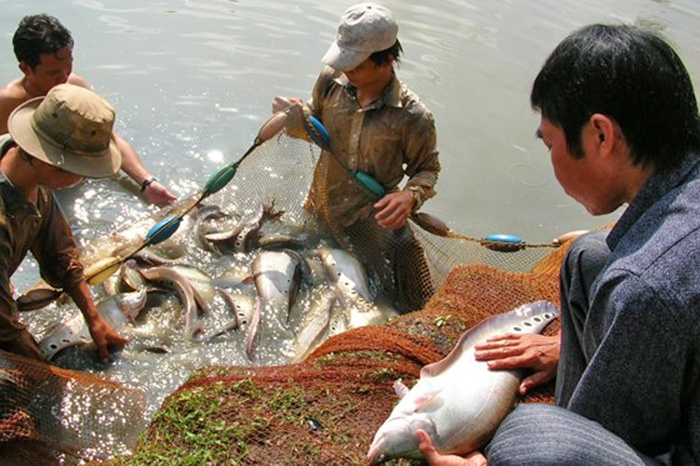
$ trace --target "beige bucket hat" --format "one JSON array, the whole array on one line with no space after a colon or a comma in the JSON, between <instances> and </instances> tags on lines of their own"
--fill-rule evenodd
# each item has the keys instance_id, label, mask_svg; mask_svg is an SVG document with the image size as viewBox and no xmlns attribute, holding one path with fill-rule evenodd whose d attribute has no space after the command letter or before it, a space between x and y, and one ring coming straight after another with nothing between
<instances>
[{"instance_id":1,"label":"beige bucket hat","mask_svg":"<svg viewBox=\"0 0 700 466\"><path fill-rule=\"evenodd\" d=\"M121 164L122 156L112 136L115 112L110 103L92 91L85 88L69 84L61 84L52 88L46 96L29 100L15 109L8 119L8 130L13 139L25 152L42 161L72 173L86 177L95 178L109 177L118 172Z\"/></svg>"},{"instance_id":2,"label":"beige bucket hat","mask_svg":"<svg viewBox=\"0 0 700 466\"><path fill-rule=\"evenodd\" d=\"M355 68L370 57L373 53L385 50L393 46L397 40L398 26L390 11L384 6L369 2L355 5L347 9L341 18L338 28L336 41L332 44L322 59L322 62L340 71L349 71Z\"/></svg>"}]
</instances>

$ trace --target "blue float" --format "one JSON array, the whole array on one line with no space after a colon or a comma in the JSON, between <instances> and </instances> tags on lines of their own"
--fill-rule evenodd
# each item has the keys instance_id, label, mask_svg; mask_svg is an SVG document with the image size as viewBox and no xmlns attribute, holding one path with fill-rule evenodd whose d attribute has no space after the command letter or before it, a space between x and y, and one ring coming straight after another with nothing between
<instances>
[{"instance_id":1,"label":"blue float","mask_svg":"<svg viewBox=\"0 0 700 466\"><path fill-rule=\"evenodd\" d=\"M158 244L171 237L179 227L183 216L171 215L161 220L148 231L145 240L144 245L153 245Z\"/></svg>"},{"instance_id":2,"label":"blue float","mask_svg":"<svg viewBox=\"0 0 700 466\"><path fill-rule=\"evenodd\" d=\"M522 243L521 238L513 235L505 234L493 234L483 238L488 241L499 242L514 244Z\"/></svg>"},{"instance_id":3,"label":"blue float","mask_svg":"<svg viewBox=\"0 0 700 466\"><path fill-rule=\"evenodd\" d=\"M309 114L304 116L306 117L303 122L304 128L307 134L317 146L324 150L329 150L330 146L330 135L325 127L314 115Z\"/></svg>"}]
</instances>

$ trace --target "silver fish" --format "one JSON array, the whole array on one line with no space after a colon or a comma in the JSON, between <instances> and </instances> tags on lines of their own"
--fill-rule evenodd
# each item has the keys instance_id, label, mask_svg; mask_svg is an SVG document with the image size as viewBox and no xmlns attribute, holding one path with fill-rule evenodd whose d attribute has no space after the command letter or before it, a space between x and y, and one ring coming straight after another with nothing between
<instances>
[{"instance_id":1,"label":"silver fish","mask_svg":"<svg viewBox=\"0 0 700 466\"><path fill-rule=\"evenodd\" d=\"M253 262L252 267L256 288L261 300L261 304L266 315L267 324L284 329L286 334L290 311L296 300L301 280L303 267L302 262L296 254L290 254L285 251L262 251Z\"/></svg>"},{"instance_id":2,"label":"silver fish","mask_svg":"<svg viewBox=\"0 0 700 466\"><path fill-rule=\"evenodd\" d=\"M261 204L252 216L243 219L229 231L223 232L206 234L204 237L212 246L211 247L223 254L234 253L246 254L255 248L255 244L257 240L256 236L263 222L273 220L279 218L284 212L274 210L274 205L265 205Z\"/></svg>"},{"instance_id":3,"label":"silver fish","mask_svg":"<svg viewBox=\"0 0 700 466\"><path fill-rule=\"evenodd\" d=\"M199 307L205 315L211 314L210 304L213 300L217 292L212 279L205 273L196 267L181 264L179 265L173 265L171 268L187 279L193 289L195 299Z\"/></svg>"},{"instance_id":4,"label":"silver fish","mask_svg":"<svg viewBox=\"0 0 700 466\"><path fill-rule=\"evenodd\" d=\"M247 329L251 325L255 307L255 301L257 297L255 286L251 276L250 280L247 280L230 289L219 289L219 292L224 298L225 303L228 304L235 316L233 317L238 323L238 331Z\"/></svg>"},{"instance_id":5,"label":"silver fish","mask_svg":"<svg viewBox=\"0 0 700 466\"><path fill-rule=\"evenodd\" d=\"M257 296L255 299L254 313L251 319L250 327L248 333L246 337L246 354L249 360L252 361L254 360L254 346L258 338L258 330L261 317L261 304L260 300Z\"/></svg>"},{"instance_id":6,"label":"silver fish","mask_svg":"<svg viewBox=\"0 0 700 466\"><path fill-rule=\"evenodd\" d=\"M89 330L81 312L77 310L70 318L54 327L47 334L39 343L40 349L49 360L53 359L60 351L72 346L90 344L92 340ZM133 322L145 305L147 293L145 289L137 291L108 297L98 300L95 304L99 315L116 331Z\"/></svg>"},{"instance_id":7,"label":"silver fish","mask_svg":"<svg viewBox=\"0 0 700 466\"><path fill-rule=\"evenodd\" d=\"M276 232L265 235L258 240L257 246L264 249L301 249L305 247L307 243L306 238L298 236L294 236L284 233Z\"/></svg>"},{"instance_id":8,"label":"silver fish","mask_svg":"<svg viewBox=\"0 0 700 466\"><path fill-rule=\"evenodd\" d=\"M372 307L371 302L372 298L366 273L360 261L352 254L342 249L323 247L318 249L318 254L325 268L328 278L332 283L336 291L336 295L341 306L348 310L355 308L361 311L369 311Z\"/></svg>"},{"instance_id":9,"label":"silver fish","mask_svg":"<svg viewBox=\"0 0 700 466\"><path fill-rule=\"evenodd\" d=\"M193 228L193 235L195 243L201 248L209 252L218 253L219 251L212 246L210 242L206 240L205 236L209 233L211 228L208 224L213 220L219 220L227 217L227 214L221 210L219 206L214 205L210 205L199 208L195 216Z\"/></svg>"},{"instance_id":10,"label":"silver fish","mask_svg":"<svg viewBox=\"0 0 700 466\"><path fill-rule=\"evenodd\" d=\"M294 358L291 362L293 363L302 361L317 347L328 337L329 327L331 320L331 313L336 299L333 293L326 293L321 295L319 299L314 302L304 316L298 330L296 331L294 343Z\"/></svg>"},{"instance_id":11,"label":"silver fish","mask_svg":"<svg viewBox=\"0 0 700 466\"><path fill-rule=\"evenodd\" d=\"M232 291L221 288L217 290L231 311L232 317L216 327L200 340L204 342L209 341L230 331L241 332L242 328L247 328L252 320L255 309L255 290L253 289L244 294L243 288L245 284L243 284Z\"/></svg>"},{"instance_id":12,"label":"silver fish","mask_svg":"<svg viewBox=\"0 0 700 466\"><path fill-rule=\"evenodd\" d=\"M203 297L196 298L197 293L187 279L180 273L173 268L169 267L153 267L148 269L140 269L141 274L149 281L174 289L177 293L185 309L184 324L185 322L185 334L191 338L196 338L203 330L203 323L199 317L198 312L198 302L204 302Z\"/></svg>"},{"instance_id":13,"label":"silver fish","mask_svg":"<svg viewBox=\"0 0 700 466\"><path fill-rule=\"evenodd\" d=\"M226 325L227 329L232 329L236 331L240 330L241 324L239 317L236 299L231 293L223 289L218 289L219 293L224 299L233 312L233 318L230 323Z\"/></svg>"},{"instance_id":14,"label":"silver fish","mask_svg":"<svg viewBox=\"0 0 700 466\"><path fill-rule=\"evenodd\" d=\"M396 457L421 458L414 432L419 429L425 430L431 438L436 449L443 454L462 454L476 450L487 441L516 402L521 376L518 371L491 371L485 362L475 361L474 346L493 336L508 333L539 333L560 314L555 305L547 301L537 301L519 307L509 312L488 318L463 334L457 344L445 358L422 368L419 381L409 390L399 382L395 386L396 391L402 398L383 425L377 431L368 453L370 463L375 465Z\"/></svg>"},{"instance_id":15,"label":"silver fish","mask_svg":"<svg viewBox=\"0 0 700 466\"><path fill-rule=\"evenodd\" d=\"M297 254L293 254L283 251L267 251L263 250L256 257L252 264L252 268L255 285L259 299L248 333L246 341L246 348L249 359L253 360L253 347L258 341L266 348L277 347L280 354L287 353L290 349L282 346L281 340L291 341L293 335L289 328L290 312L295 303L301 281L304 265Z\"/></svg>"}]
</instances>

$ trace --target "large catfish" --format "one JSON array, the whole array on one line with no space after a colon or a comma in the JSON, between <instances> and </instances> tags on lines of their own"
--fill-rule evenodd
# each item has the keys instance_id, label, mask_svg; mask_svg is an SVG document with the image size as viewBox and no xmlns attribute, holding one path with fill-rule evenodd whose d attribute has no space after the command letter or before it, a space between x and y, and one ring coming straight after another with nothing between
<instances>
[{"instance_id":1,"label":"large catfish","mask_svg":"<svg viewBox=\"0 0 700 466\"><path fill-rule=\"evenodd\" d=\"M521 377L520 371L490 370L485 362L475 361L474 346L493 336L508 333L539 333L560 314L555 305L547 301L537 301L519 307L506 313L490 317L464 333L452 351L443 359L422 368L419 381L409 390L401 384L395 386L397 393L403 396L388 418L376 433L368 454L370 463L375 465L396 457L421 458L414 432L419 429L425 430L431 438L436 449L443 454L460 454L475 450L484 444L493 434L500 423L515 404Z\"/></svg>"},{"instance_id":2,"label":"large catfish","mask_svg":"<svg viewBox=\"0 0 700 466\"><path fill-rule=\"evenodd\" d=\"M56 324L39 342L40 349L50 361L62 350L72 346L89 344L92 340L88 327L81 312L77 310L65 321ZM132 323L146 304L146 288L137 291L121 294L100 299L95 304L98 313L114 330L118 331L127 324Z\"/></svg>"}]
</instances>

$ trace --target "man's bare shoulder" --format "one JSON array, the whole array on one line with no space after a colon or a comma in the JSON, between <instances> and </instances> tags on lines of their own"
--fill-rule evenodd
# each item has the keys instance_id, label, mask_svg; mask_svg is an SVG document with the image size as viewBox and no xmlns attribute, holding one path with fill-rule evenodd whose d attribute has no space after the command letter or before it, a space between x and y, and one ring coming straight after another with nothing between
<instances>
[{"instance_id":1,"label":"man's bare shoulder","mask_svg":"<svg viewBox=\"0 0 700 466\"><path fill-rule=\"evenodd\" d=\"M7 132L7 119L14 109L26 101L30 98L23 85L20 78L9 83L4 87L0 89L0 134L3 134Z\"/></svg>"},{"instance_id":2,"label":"man's bare shoulder","mask_svg":"<svg viewBox=\"0 0 700 466\"><path fill-rule=\"evenodd\" d=\"M4 87L0 89L0 98L4 101L15 100L20 102L20 103L30 98L24 86L21 77L10 82Z\"/></svg>"}]
</instances>

